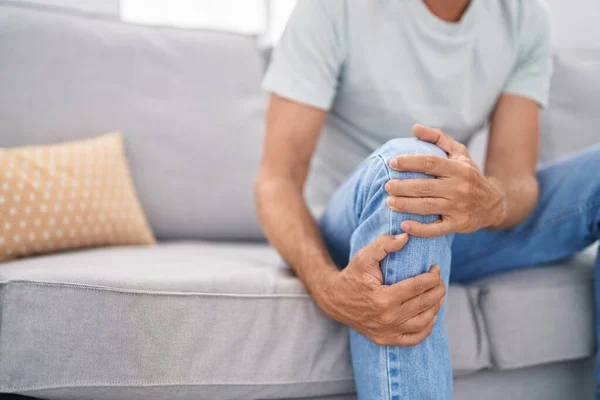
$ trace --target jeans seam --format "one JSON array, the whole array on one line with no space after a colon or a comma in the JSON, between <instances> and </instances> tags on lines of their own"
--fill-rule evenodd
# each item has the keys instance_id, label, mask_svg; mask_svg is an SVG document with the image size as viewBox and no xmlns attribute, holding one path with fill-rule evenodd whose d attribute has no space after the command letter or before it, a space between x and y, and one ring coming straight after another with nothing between
<instances>
[{"instance_id":1,"label":"jeans seam","mask_svg":"<svg viewBox=\"0 0 600 400\"><path fill-rule=\"evenodd\" d=\"M573 209L567 213L540 224L536 225L514 234L515 235L507 235L504 239L497 242L494 245L487 248L486 249L470 255L468 259L464 260L465 264L476 258L486 253L492 252L504 244L513 240L515 236L517 237L551 227L558 223L573 217L599 205L600 207L600 201L594 201Z\"/></svg>"},{"instance_id":2,"label":"jeans seam","mask_svg":"<svg viewBox=\"0 0 600 400\"><path fill-rule=\"evenodd\" d=\"M388 394L387 398L390 399L392 398L392 386L390 369L390 346L385 346L385 358L387 373L387 388ZM384 284L387 283L388 268L389 256L386 256L384 263L383 274L384 280ZM377 157L382 163L387 176L388 180L391 180L391 176L384 159L378 153ZM392 211L388 209L388 233L391 234L393 225Z\"/></svg>"},{"instance_id":3,"label":"jeans seam","mask_svg":"<svg viewBox=\"0 0 600 400\"><path fill-rule=\"evenodd\" d=\"M392 216L392 212L388 208L388 233L391 234L393 225ZM388 169L387 170L386 164L382 157L378 153L377 157L382 163L384 167L384 169L386 173L386 177L390 180L391 180L391 176ZM386 257L384 263L384 282L385 284L387 280L388 264L389 257Z\"/></svg>"},{"instance_id":4,"label":"jeans seam","mask_svg":"<svg viewBox=\"0 0 600 400\"><path fill-rule=\"evenodd\" d=\"M371 178L370 183L367 192L362 194L363 199L362 200L363 204L359 207L361 211L359 212L355 212L355 215L358 215L357 220L357 226L362 219L362 214L365 208L365 204L368 200L365 201L364 196L368 199L373 191L373 187L375 179L367 175ZM385 170L387 178L391 179L387 166L381 155L377 154L372 157L381 162L381 166L383 170ZM360 202L356 202L357 204Z\"/></svg>"}]
</instances>

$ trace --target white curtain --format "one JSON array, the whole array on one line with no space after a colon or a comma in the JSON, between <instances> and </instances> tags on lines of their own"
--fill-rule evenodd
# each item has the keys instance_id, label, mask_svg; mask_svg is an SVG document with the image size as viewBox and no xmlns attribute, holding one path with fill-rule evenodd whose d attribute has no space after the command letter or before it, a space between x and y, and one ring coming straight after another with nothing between
<instances>
[{"instance_id":1,"label":"white curtain","mask_svg":"<svg viewBox=\"0 0 600 400\"><path fill-rule=\"evenodd\" d=\"M297 0L266 0L267 10L268 10L267 17L267 25L261 41L264 46L272 46L276 44L284 30L287 22L295 6Z\"/></svg>"},{"instance_id":2,"label":"white curtain","mask_svg":"<svg viewBox=\"0 0 600 400\"><path fill-rule=\"evenodd\" d=\"M186 28L209 29L220 30L252 35L264 34L266 26L266 0L121 0L120 9L121 19L128 22L143 24Z\"/></svg>"}]
</instances>

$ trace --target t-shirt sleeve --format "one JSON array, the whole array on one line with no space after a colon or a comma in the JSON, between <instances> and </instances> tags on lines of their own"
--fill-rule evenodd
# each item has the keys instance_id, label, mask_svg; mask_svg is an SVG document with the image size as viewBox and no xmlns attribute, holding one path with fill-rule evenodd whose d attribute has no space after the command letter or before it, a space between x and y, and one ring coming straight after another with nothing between
<instances>
[{"instance_id":1,"label":"t-shirt sleeve","mask_svg":"<svg viewBox=\"0 0 600 400\"><path fill-rule=\"evenodd\" d=\"M533 99L542 107L547 107L549 96L550 82L553 68L552 63L552 50L549 12L546 5L541 0L527 0L525 4L529 5L523 11L519 36L519 48L516 63L506 83L503 92L522 96Z\"/></svg>"},{"instance_id":2,"label":"t-shirt sleeve","mask_svg":"<svg viewBox=\"0 0 600 400\"><path fill-rule=\"evenodd\" d=\"M343 0L299 0L292 14L281 39L274 51L271 61L263 82L263 89L285 98L325 110L329 110L336 95L340 74L346 51L346 46L344 30L345 6Z\"/></svg>"}]
</instances>

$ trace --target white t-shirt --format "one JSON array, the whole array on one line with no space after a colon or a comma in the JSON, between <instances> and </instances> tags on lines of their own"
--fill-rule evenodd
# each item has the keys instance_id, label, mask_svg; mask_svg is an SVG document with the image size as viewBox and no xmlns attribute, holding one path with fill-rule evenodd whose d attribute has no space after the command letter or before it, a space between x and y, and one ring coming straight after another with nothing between
<instances>
[{"instance_id":1,"label":"white t-shirt","mask_svg":"<svg viewBox=\"0 0 600 400\"><path fill-rule=\"evenodd\" d=\"M421 0L300 0L275 51L263 84L264 88L283 97L329 111L329 117L311 166L306 195L312 208L320 209L346 177L372 152L390 139L412 136L411 127L415 123L441 128L456 139L465 142L487 122L497 100L502 93L511 93L530 98L546 106L552 69L549 13L542 0L473 0L458 23L450 23L437 18Z\"/></svg>"}]
</instances>

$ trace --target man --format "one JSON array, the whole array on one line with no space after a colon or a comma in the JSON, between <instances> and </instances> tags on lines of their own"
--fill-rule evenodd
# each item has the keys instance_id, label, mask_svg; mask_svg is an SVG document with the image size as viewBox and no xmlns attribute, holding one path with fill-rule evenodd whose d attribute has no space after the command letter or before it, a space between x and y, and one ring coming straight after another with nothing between
<instances>
[{"instance_id":1,"label":"man","mask_svg":"<svg viewBox=\"0 0 600 400\"><path fill-rule=\"evenodd\" d=\"M595 147L536 171L539 137L539 106L546 106L552 66L548 11L539 0L300 0L273 58L263 86L272 93L268 111L264 156L256 187L257 208L267 236L327 315L349 326L352 362L359 399L451 399L452 375L446 334L443 325L443 299L448 281L467 282L494 273L562 259L590 245L600 237L600 147ZM463 142L489 122L490 136L484 172L475 166Z\"/></svg>"}]
</instances>

